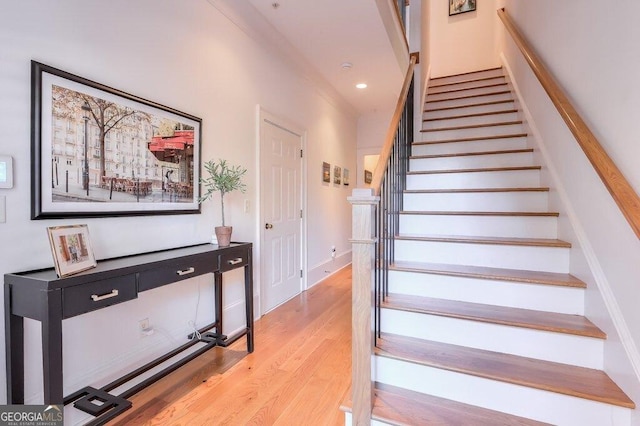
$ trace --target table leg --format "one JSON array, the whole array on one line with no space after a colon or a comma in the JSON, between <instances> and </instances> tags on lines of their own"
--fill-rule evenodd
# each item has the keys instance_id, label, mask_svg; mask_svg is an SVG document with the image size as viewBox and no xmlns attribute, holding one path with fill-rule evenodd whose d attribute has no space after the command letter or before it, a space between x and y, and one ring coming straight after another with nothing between
<instances>
[{"instance_id":1,"label":"table leg","mask_svg":"<svg viewBox=\"0 0 640 426\"><path fill-rule=\"evenodd\" d=\"M252 353L254 349L253 318L254 318L253 309L253 284L252 261L251 257L249 254L248 265L244 267L245 295L245 301L246 305L245 309L246 315L247 339L247 349L248 353Z\"/></svg>"},{"instance_id":2,"label":"table leg","mask_svg":"<svg viewBox=\"0 0 640 426\"><path fill-rule=\"evenodd\" d=\"M23 317L12 314L11 303L11 285L5 284L4 298L5 318L5 344L6 366L7 394L7 404L24 404L24 324Z\"/></svg>"},{"instance_id":3,"label":"table leg","mask_svg":"<svg viewBox=\"0 0 640 426\"><path fill-rule=\"evenodd\" d=\"M222 326L223 316L222 309L223 311L222 294L222 273L218 272L214 272L214 283L215 313L216 331L218 335L223 336L223 331Z\"/></svg>"},{"instance_id":4,"label":"table leg","mask_svg":"<svg viewBox=\"0 0 640 426\"><path fill-rule=\"evenodd\" d=\"M62 329L62 295L61 290L51 290L43 302L42 335L43 367L44 404L63 404L63 372Z\"/></svg>"}]
</instances>

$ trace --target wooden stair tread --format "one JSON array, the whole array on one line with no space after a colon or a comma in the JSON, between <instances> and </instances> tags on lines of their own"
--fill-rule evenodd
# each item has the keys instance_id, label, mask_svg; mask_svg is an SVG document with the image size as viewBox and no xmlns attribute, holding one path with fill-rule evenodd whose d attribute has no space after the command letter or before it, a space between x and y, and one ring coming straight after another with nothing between
<instances>
[{"instance_id":1,"label":"wooden stair tread","mask_svg":"<svg viewBox=\"0 0 640 426\"><path fill-rule=\"evenodd\" d=\"M460 73L443 76L430 78L430 82L436 81L447 78L456 77L475 74L484 72L500 70L503 68L500 65L499 67L495 67L479 70L471 71ZM494 78L496 77L491 77Z\"/></svg>"},{"instance_id":2,"label":"wooden stair tread","mask_svg":"<svg viewBox=\"0 0 640 426\"><path fill-rule=\"evenodd\" d=\"M476 86L446 90L435 92L428 93L428 96L438 95L443 94L460 92L472 90L490 88L503 86L507 86L506 81L501 83L497 83L480 85ZM432 89L438 87L446 87L446 84L441 86L431 86L428 88Z\"/></svg>"},{"instance_id":3,"label":"wooden stair tread","mask_svg":"<svg viewBox=\"0 0 640 426\"><path fill-rule=\"evenodd\" d=\"M425 194L448 193L480 193L511 192L548 192L550 187L503 187L501 188L474 188L452 189L430 189L408 190L402 191L407 194Z\"/></svg>"},{"instance_id":4,"label":"wooden stair tread","mask_svg":"<svg viewBox=\"0 0 640 426\"><path fill-rule=\"evenodd\" d=\"M550 285L580 288L587 288L586 284L582 281L570 274L498 268L463 265L444 264L421 262L413 262L397 261L390 266L390 270L442 275L481 279L507 281L520 283Z\"/></svg>"},{"instance_id":5,"label":"wooden stair tread","mask_svg":"<svg viewBox=\"0 0 640 426\"><path fill-rule=\"evenodd\" d=\"M437 118L423 119L423 122L443 121L456 119L471 118L481 117L493 115L510 114L516 113L519 111L514 108L512 109L506 110L492 111L479 113L458 115Z\"/></svg>"},{"instance_id":6,"label":"wooden stair tread","mask_svg":"<svg viewBox=\"0 0 640 426\"><path fill-rule=\"evenodd\" d=\"M559 217L559 212L536 212L514 211L432 211L424 210L416 211L404 210L399 212L399 214L412 215L427 215L450 216L493 216L514 217L518 216L523 217Z\"/></svg>"},{"instance_id":7,"label":"wooden stair tread","mask_svg":"<svg viewBox=\"0 0 640 426\"><path fill-rule=\"evenodd\" d=\"M448 98L433 100L426 100L424 104L431 104L449 101L461 100L475 98L491 96L498 95L508 94L512 93L508 90L503 90L501 91L490 92L479 94L468 95L460 96L456 96Z\"/></svg>"},{"instance_id":8,"label":"wooden stair tread","mask_svg":"<svg viewBox=\"0 0 640 426\"><path fill-rule=\"evenodd\" d=\"M444 128L425 129L419 130L424 133L443 131L463 130L476 129L490 127L492 127L518 125L522 124L522 121L510 121L508 122L504 122L488 123L469 125L448 127Z\"/></svg>"},{"instance_id":9,"label":"wooden stair tread","mask_svg":"<svg viewBox=\"0 0 640 426\"><path fill-rule=\"evenodd\" d=\"M504 100L484 102L469 104L461 106L439 107L428 109L425 108L423 111L424 113L440 111L460 109L462 108L477 107L496 105L506 103L515 103L515 99L507 99L509 100Z\"/></svg>"},{"instance_id":10,"label":"wooden stair tread","mask_svg":"<svg viewBox=\"0 0 640 426\"><path fill-rule=\"evenodd\" d=\"M557 239L524 238L504 237L453 236L443 235L429 235L407 234L400 234L395 237L396 240L407 240L420 241L443 242L466 243L502 245L531 246L565 248L571 248L571 243Z\"/></svg>"},{"instance_id":11,"label":"wooden stair tread","mask_svg":"<svg viewBox=\"0 0 640 426\"><path fill-rule=\"evenodd\" d=\"M473 137L450 139L446 140L430 141L420 141L411 143L413 146L426 145L447 143L464 142L470 142L486 140L503 139L525 137L529 135L526 133L517 133L515 134L495 135L489 136Z\"/></svg>"},{"instance_id":12,"label":"wooden stair tread","mask_svg":"<svg viewBox=\"0 0 640 426\"><path fill-rule=\"evenodd\" d=\"M541 166L518 166L514 167L502 167L480 168L458 169L435 170L423 171L411 171L407 172L407 175L421 175L440 174L463 173L472 173L491 172L514 171L539 170L541 169Z\"/></svg>"},{"instance_id":13,"label":"wooden stair tread","mask_svg":"<svg viewBox=\"0 0 640 426\"><path fill-rule=\"evenodd\" d=\"M517 149L503 150L487 151L473 152L455 153L443 154L421 155L410 156L409 159L424 159L447 158L473 156L498 155L514 154L529 153L533 153L534 149L530 148L524 149Z\"/></svg>"},{"instance_id":14,"label":"wooden stair tread","mask_svg":"<svg viewBox=\"0 0 640 426\"><path fill-rule=\"evenodd\" d=\"M447 370L558 393L633 409L636 405L603 371L506 354L388 334L383 334L375 351L376 355L400 359Z\"/></svg>"},{"instance_id":15,"label":"wooden stair tread","mask_svg":"<svg viewBox=\"0 0 640 426\"><path fill-rule=\"evenodd\" d=\"M382 383L375 382L372 419L396 425L458 425L491 426L503 425L516 426L544 426L548 424L483 408L409 390ZM351 400L347 399L341 406L342 411L351 412Z\"/></svg>"},{"instance_id":16,"label":"wooden stair tread","mask_svg":"<svg viewBox=\"0 0 640 426\"><path fill-rule=\"evenodd\" d=\"M441 316L502 325L554 332L602 339L606 339L606 334L584 316L500 306L450 300L411 295L395 294L389 294L381 306L385 308Z\"/></svg>"}]
</instances>

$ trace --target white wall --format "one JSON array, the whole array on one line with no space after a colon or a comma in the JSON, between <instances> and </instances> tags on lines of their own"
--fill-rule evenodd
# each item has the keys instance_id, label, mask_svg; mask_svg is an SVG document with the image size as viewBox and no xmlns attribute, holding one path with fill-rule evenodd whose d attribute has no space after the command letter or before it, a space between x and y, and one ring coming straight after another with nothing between
<instances>
[{"instance_id":1,"label":"white wall","mask_svg":"<svg viewBox=\"0 0 640 426\"><path fill-rule=\"evenodd\" d=\"M46 233L47 226L87 222L98 259L209 241L213 226L219 222L219 209L211 201L202 206L202 215L162 216L30 221L30 63L33 59L203 118L202 159L223 158L248 168L248 193L229 195L227 219L234 227L234 240L258 241L257 204L256 105L293 122L307 131L308 229L308 266L331 262L328 246L335 245L342 259L350 259L350 208L347 202L348 187L324 187L321 183L321 162L326 161L356 170L356 119L314 87L309 82L247 36L204 0L114 0L106 2L26 0L3 5L4 22L0 29L0 125L3 130L0 153L14 157L15 188L0 191L6 199L6 223L0 223L0 274L53 266ZM193 319L199 292L198 325L208 323L213 317L211 276L186 281L178 287L169 286L140 294L139 299L64 321L65 392L76 390L78 386L119 374L136 362L184 341L188 321ZM36 323L28 320L26 329L27 375L26 402L37 402L41 399L39 330ZM228 313L225 333L241 327L241 273L225 274L225 309ZM158 331L154 336L139 338L138 320L148 317ZM0 382L0 400L6 400L3 368ZM251 210L244 214L242 199L249 199ZM258 293L260 279L256 274L255 287Z\"/></svg>"},{"instance_id":2,"label":"white wall","mask_svg":"<svg viewBox=\"0 0 640 426\"><path fill-rule=\"evenodd\" d=\"M605 369L636 402L640 402L640 359L637 346L640 341L640 312L639 308L640 242L624 218L509 37L503 36L504 61L510 69L523 101L530 114L529 123L547 160L546 179L557 189L552 192L552 208L561 211L560 238L570 240L576 247L572 254L571 269L573 274L586 281L589 287L586 305L586 315L608 334L605 350ZM636 20L640 4L630 0L616 2L615 6L601 2L570 0L559 2L548 0L529 2L505 0L506 9L546 64L606 150L636 190L640 190L640 171L637 166L640 152L637 136L640 132L640 123L636 118L640 112L640 82L637 78L640 62L637 46L640 34ZM640 424L640 415L634 410L634 424Z\"/></svg>"},{"instance_id":3,"label":"white wall","mask_svg":"<svg viewBox=\"0 0 640 426\"><path fill-rule=\"evenodd\" d=\"M452 16L448 16L448 1L431 1L428 16L430 29L429 44L430 48L431 78L494 67L500 65L494 36L496 16L495 0L482 0L477 2L477 10Z\"/></svg>"}]
</instances>

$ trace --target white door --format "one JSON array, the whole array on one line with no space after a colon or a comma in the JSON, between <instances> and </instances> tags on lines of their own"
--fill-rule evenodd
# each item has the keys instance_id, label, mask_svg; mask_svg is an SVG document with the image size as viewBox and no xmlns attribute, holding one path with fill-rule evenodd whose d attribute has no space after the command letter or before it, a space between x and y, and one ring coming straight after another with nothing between
<instances>
[{"instance_id":1,"label":"white door","mask_svg":"<svg viewBox=\"0 0 640 426\"><path fill-rule=\"evenodd\" d=\"M260 128L261 184L261 222L261 287L262 313L266 313L277 306L300 293L302 280L301 275L301 160L302 136L269 118L265 118L265 114L261 114Z\"/></svg>"}]
</instances>

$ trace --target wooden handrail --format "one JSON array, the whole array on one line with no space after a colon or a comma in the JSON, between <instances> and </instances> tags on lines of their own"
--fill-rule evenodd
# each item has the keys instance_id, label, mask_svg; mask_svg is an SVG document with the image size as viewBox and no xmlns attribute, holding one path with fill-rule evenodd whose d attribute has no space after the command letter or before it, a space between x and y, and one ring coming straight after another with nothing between
<instances>
[{"instance_id":1,"label":"wooden handrail","mask_svg":"<svg viewBox=\"0 0 640 426\"><path fill-rule=\"evenodd\" d=\"M404 107L412 81L414 68L417 62L417 54L411 54L410 61L400 95L397 103L396 108L388 129L383 147L374 172L372 177L372 181L370 187L373 188L376 196L380 195L381 186L388 160L391 154L397 129L403 113Z\"/></svg>"},{"instance_id":2,"label":"wooden handrail","mask_svg":"<svg viewBox=\"0 0 640 426\"><path fill-rule=\"evenodd\" d=\"M497 11L498 15L531 68L585 154L637 236L640 239L640 198L599 142L582 118L570 102L567 96L551 74L533 48L522 35L503 7Z\"/></svg>"}]
</instances>

